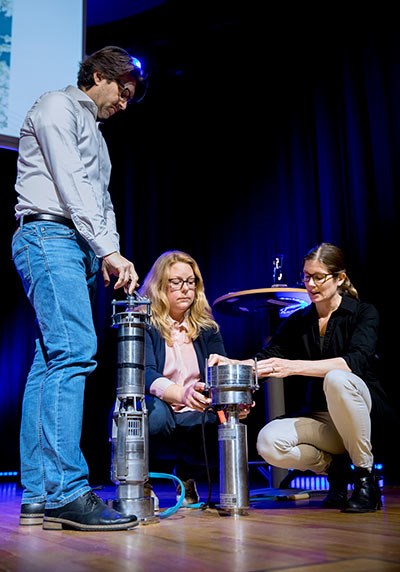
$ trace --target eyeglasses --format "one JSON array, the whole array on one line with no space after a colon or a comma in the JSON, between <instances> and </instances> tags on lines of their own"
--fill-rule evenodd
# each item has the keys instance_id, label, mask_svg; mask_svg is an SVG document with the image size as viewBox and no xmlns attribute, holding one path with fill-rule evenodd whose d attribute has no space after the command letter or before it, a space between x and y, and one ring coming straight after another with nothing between
<instances>
[{"instance_id":1,"label":"eyeglasses","mask_svg":"<svg viewBox=\"0 0 400 572\"><path fill-rule=\"evenodd\" d=\"M309 283L311 279L312 279L315 285L319 286L325 283L326 281L334 276L334 274L328 273L325 274L323 273L307 274L303 273L301 279L302 283Z\"/></svg>"},{"instance_id":2,"label":"eyeglasses","mask_svg":"<svg viewBox=\"0 0 400 572\"><path fill-rule=\"evenodd\" d=\"M196 288L197 281L196 277L191 277L185 280L184 280L180 278L173 278L168 280L170 287L171 291L181 290L184 284L187 284L188 289L193 290Z\"/></svg>"},{"instance_id":3,"label":"eyeglasses","mask_svg":"<svg viewBox=\"0 0 400 572\"><path fill-rule=\"evenodd\" d=\"M124 85L126 84L124 84L118 80L115 80L118 85L119 89L119 96L122 101L127 104L133 101L134 95L129 88Z\"/></svg>"}]
</instances>

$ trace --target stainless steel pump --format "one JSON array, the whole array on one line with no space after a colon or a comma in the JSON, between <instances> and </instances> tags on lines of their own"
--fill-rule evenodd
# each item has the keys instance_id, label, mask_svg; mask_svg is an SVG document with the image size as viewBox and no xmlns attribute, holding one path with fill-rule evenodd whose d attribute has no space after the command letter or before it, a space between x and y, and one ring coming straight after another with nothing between
<instances>
[{"instance_id":1,"label":"stainless steel pump","mask_svg":"<svg viewBox=\"0 0 400 572\"><path fill-rule=\"evenodd\" d=\"M220 506L233 515L242 515L249 506L247 426L240 422L239 416L242 405L251 405L253 401L253 392L258 388L257 367L254 374L252 366L241 364L206 367L206 380L205 387L209 392L212 402L216 406L218 416L221 422L218 428L219 454L220 464Z\"/></svg>"},{"instance_id":2,"label":"stainless steel pump","mask_svg":"<svg viewBox=\"0 0 400 572\"><path fill-rule=\"evenodd\" d=\"M144 371L145 365L145 330L150 318L150 300L135 294L122 301L113 300L112 326L118 329L117 368L117 391L112 423L112 452L111 479L117 486L117 498L108 502L117 510L125 514L135 514L144 524L159 520L154 514L154 501L152 496L145 496L144 486L149 477L148 434L148 414L145 401Z\"/></svg>"}]
</instances>

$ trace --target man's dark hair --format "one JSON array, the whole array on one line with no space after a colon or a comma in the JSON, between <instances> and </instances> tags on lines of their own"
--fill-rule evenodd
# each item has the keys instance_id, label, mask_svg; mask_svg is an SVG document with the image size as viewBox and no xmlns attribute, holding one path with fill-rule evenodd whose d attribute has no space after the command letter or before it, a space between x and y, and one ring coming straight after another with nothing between
<instances>
[{"instance_id":1,"label":"man's dark hair","mask_svg":"<svg viewBox=\"0 0 400 572\"><path fill-rule=\"evenodd\" d=\"M77 83L78 87L88 89L94 85L94 79L93 75L96 70L99 73L106 79L110 81L118 80L122 80L126 82L131 78L136 82L135 99L138 100L144 96L146 80L141 69L139 62L124 49L116 46L107 46L95 52L87 57L80 65L77 78Z\"/></svg>"}]
</instances>

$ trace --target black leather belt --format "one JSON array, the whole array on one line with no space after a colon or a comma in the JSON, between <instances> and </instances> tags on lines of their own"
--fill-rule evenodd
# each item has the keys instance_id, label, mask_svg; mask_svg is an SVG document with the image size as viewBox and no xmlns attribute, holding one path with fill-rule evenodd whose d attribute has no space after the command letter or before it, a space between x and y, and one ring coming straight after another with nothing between
<instances>
[{"instance_id":1,"label":"black leather belt","mask_svg":"<svg viewBox=\"0 0 400 572\"><path fill-rule=\"evenodd\" d=\"M44 213L39 213L41 214L24 215L22 219L22 223L23 225L30 222L43 221L54 222L65 225L72 229L75 229L75 227L72 220L62 216Z\"/></svg>"}]
</instances>

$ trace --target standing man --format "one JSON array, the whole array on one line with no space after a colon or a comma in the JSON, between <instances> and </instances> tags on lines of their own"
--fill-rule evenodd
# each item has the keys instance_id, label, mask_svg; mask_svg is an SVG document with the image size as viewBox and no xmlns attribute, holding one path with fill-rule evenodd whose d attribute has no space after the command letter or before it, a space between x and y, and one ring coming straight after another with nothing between
<instances>
[{"instance_id":1,"label":"standing man","mask_svg":"<svg viewBox=\"0 0 400 572\"><path fill-rule=\"evenodd\" d=\"M36 312L37 330L34 359L27 379L23 401L20 437L21 477L23 489L20 525L43 524L44 529L69 528L86 531L131 529L138 524L137 517L124 515L108 507L91 489L88 479L88 466L80 447L85 381L96 366L97 339L93 321L91 302L100 268L105 285L109 286L111 275L116 277L114 289L122 288L130 295L138 285L138 277L133 263L121 255L114 210L108 189L111 167L107 146L99 128L99 122L125 109L130 101L140 100L144 96L146 83L139 61L122 48L110 46L91 54L80 64L76 87L70 85L60 90L45 93L35 103L27 114L21 129L16 183L17 201L15 209L18 226L12 240L12 257L27 296Z\"/></svg>"}]
</instances>

